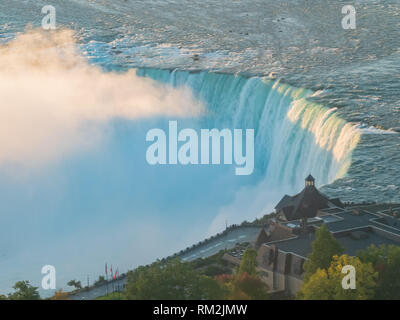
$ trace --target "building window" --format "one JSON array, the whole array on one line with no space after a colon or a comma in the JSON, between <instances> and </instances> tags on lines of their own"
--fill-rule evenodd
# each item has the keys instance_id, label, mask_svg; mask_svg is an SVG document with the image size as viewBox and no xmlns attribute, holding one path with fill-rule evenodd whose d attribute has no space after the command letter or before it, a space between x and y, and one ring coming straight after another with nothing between
<instances>
[{"instance_id":1,"label":"building window","mask_svg":"<svg viewBox=\"0 0 400 320\"><path fill-rule=\"evenodd\" d=\"M269 253L269 264L271 264L273 262L274 258L274 251L271 249Z\"/></svg>"}]
</instances>

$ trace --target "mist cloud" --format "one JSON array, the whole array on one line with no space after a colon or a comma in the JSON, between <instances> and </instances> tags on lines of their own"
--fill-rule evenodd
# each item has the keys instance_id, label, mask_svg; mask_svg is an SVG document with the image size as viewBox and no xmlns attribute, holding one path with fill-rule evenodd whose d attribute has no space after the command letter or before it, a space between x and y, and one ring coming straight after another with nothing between
<instances>
[{"instance_id":1,"label":"mist cloud","mask_svg":"<svg viewBox=\"0 0 400 320\"><path fill-rule=\"evenodd\" d=\"M28 30L0 47L0 164L15 162L28 165L36 165L53 161L71 152L94 146L104 138L103 127L111 119L120 117L130 119L158 116L194 116L202 111L202 105L195 100L188 88L174 88L158 84L152 80L138 77L134 69L124 73L104 72L99 68L88 63L87 59L79 53L72 30L63 30L52 32L37 30Z\"/></svg>"}]
</instances>

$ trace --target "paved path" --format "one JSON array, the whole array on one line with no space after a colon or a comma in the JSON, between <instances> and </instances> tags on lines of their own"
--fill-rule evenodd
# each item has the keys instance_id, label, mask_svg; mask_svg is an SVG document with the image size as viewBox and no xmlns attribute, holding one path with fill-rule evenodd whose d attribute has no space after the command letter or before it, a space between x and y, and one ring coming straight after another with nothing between
<instances>
[{"instance_id":1,"label":"paved path","mask_svg":"<svg viewBox=\"0 0 400 320\"><path fill-rule=\"evenodd\" d=\"M244 227L240 228L231 230L225 235L217 237L184 253L180 255L182 261L189 261L194 260L198 258L205 258L215 254L222 250L226 249L230 249L234 247L237 243L252 242L256 240L257 236L260 231L261 227Z\"/></svg>"}]
</instances>

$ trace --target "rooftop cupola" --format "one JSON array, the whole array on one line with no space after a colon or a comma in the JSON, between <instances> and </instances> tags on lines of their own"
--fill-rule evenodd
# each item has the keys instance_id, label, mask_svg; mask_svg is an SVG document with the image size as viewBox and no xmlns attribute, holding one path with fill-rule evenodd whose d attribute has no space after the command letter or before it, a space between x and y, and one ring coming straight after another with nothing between
<instances>
[{"instance_id":1,"label":"rooftop cupola","mask_svg":"<svg viewBox=\"0 0 400 320\"><path fill-rule=\"evenodd\" d=\"M305 179L305 185L306 187L315 186L315 180L311 174Z\"/></svg>"}]
</instances>

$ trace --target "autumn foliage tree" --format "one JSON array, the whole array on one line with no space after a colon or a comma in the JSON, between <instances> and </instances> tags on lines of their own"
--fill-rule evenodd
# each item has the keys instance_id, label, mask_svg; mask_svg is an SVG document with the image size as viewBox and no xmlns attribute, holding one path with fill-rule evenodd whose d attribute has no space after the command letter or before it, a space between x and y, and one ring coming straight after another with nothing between
<instances>
[{"instance_id":1,"label":"autumn foliage tree","mask_svg":"<svg viewBox=\"0 0 400 320\"><path fill-rule=\"evenodd\" d=\"M327 270L320 268L306 280L304 282L297 296L298 299L311 300L363 300L374 298L377 276L377 275L371 263L364 263L357 257L351 257L347 255L338 256L336 255L332 257L332 262ZM342 281L345 274L342 273L342 268L347 265L350 265L354 267L356 272L356 289L344 289L342 285Z\"/></svg>"},{"instance_id":2,"label":"autumn foliage tree","mask_svg":"<svg viewBox=\"0 0 400 320\"><path fill-rule=\"evenodd\" d=\"M400 279L399 275L400 265L400 246L388 245L390 246L383 245L379 246L371 245L370 247L357 253L361 261L365 263L371 263L378 275L377 284L375 295L375 299L400 299Z\"/></svg>"},{"instance_id":3,"label":"autumn foliage tree","mask_svg":"<svg viewBox=\"0 0 400 320\"><path fill-rule=\"evenodd\" d=\"M269 298L267 285L260 279L257 270L257 252L251 248L247 248L243 254L240 265L235 274L231 275L221 275L217 277L218 282L225 288L226 295L225 299L240 300L264 300Z\"/></svg>"},{"instance_id":4,"label":"autumn foliage tree","mask_svg":"<svg viewBox=\"0 0 400 320\"><path fill-rule=\"evenodd\" d=\"M69 300L69 296L68 292L65 292L61 289L59 289L59 291L58 289L50 299L51 300Z\"/></svg>"}]
</instances>

